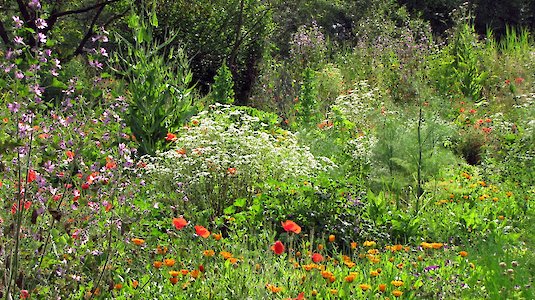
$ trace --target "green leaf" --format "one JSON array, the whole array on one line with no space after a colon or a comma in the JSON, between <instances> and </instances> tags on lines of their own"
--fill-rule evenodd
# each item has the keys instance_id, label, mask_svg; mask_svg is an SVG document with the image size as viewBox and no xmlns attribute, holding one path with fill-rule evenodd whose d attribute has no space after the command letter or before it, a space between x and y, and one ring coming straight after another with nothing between
<instances>
[{"instance_id":1,"label":"green leaf","mask_svg":"<svg viewBox=\"0 0 535 300\"><path fill-rule=\"evenodd\" d=\"M154 27L158 27L158 21L156 13L153 12L151 15L151 25Z\"/></svg>"},{"instance_id":2,"label":"green leaf","mask_svg":"<svg viewBox=\"0 0 535 300\"><path fill-rule=\"evenodd\" d=\"M239 198L237 199L236 199L233 205L237 207L240 207L241 208L245 206L246 202L246 198Z\"/></svg>"},{"instance_id":3,"label":"green leaf","mask_svg":"<svg viewBox=\"0 0 535 300\"><path fill-rule=\"evenodd\" d=\"M236 210L236 207L234 206L230 206L226 208L225 208L223 212L225 213L223 214L229 215L234 214Z\"/></svg>"},{"instance_id":4,"label":"green leaf","mask_svg":"<svg viewBox=\"0 0 535 300\"><path fill-rule=\"evenodd\" d=\"M52 85L50 86L57 88L66 89L68 86L64 83L60 81L56 78L53 78Z\"/></svg>"}]
</instances>

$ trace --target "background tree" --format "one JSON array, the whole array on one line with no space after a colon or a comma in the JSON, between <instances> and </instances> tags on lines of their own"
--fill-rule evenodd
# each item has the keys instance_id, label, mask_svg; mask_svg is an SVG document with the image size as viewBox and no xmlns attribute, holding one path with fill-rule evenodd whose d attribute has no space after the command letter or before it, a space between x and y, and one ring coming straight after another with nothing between
<instances>
[{"instance_id":1,"label":"background tree","mask_svg":"<svg viewBox=\"0 0 535 300\"><path fill-rule=\"evenodd\" d=\"M129 9L128 0L94 0L74 1L46 0L42 1L36 0L27 1L21 0L0 0L0 9L3 13L0 17L0 37L3 47L13 47L13 37L10 32L13 23L12 16L18 16L30 29L48 36L53 36L57 44L49 43L59 54L62 61L69 60L75 56L83 53L89 43L94 42L91 38L95 33L97 28L107 27L125 15ZM48 17L38 26L36 22L38 18L38 11L43 11ZM29 46L34 47L36 42L32 36L28 35Z\"/></svg>"}]
</instances>

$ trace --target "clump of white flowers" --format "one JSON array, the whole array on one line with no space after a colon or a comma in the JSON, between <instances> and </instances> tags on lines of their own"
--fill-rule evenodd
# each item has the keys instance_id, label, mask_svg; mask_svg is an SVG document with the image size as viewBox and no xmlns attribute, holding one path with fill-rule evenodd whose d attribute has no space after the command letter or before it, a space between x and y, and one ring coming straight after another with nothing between
<instances>
[{"instance_id":1,"label":"clump of white flowers","mask_svg":"<svg viewBox=\"0 0 535 300\"><path fill-rule=\"evenodd\" d=\"M240 186L246 185L246 189L251 189L254 183L270 179L283 180L293 177L308 176L314 176L317 172L326 171L335 166L329 159L313 157L308 147L300 145L295 135L274 125L263 122L260 118L247 113L245 109L219 104L215 104L192 118L190 124L177 132L170 150L158 153L155 157L145 157L146 165L145 170L150 174L160 178L166 178L189 187L188 189L199 191L208 183L212 187L228 179L239 178Z\"/></svg>"}]
</instances>

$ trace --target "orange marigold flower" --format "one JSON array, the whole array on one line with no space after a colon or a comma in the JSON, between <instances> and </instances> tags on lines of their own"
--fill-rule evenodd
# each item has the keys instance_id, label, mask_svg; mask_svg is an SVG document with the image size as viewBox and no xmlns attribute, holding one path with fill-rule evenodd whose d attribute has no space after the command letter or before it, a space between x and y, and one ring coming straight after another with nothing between
<instances>
[{"instance_id":1,"label":"orange marigold flower","mask_svg":"<svg viewBox=\"0 0 535 300\"><path fill-rule=\"evenodd\" d=\"M317 249L320 251L324 249L324 246L322 244L318 244Z\"/></svg>"},{"instance_id":2,"label":"orange marigold flower","mask_svg":"<svg viewBox=\"0 0 535 300\"><path fill-rule=\"evenodd\" d=\"M184 277L186 275L190 272L186 269L181 269L180 272Z\"/></svg>"},{"instance_id":3,"label":"orange marigold flower","mask_svg":"<svg viewBox=\"0 0 535 300\"><path fill-rule=\"evenodd\" d=\"M372 270L370 273L371 276L374 277L379 276L379 272L375 270Z\"/></svg>"},{"instance_id":4,"label":"orange marigold flower","mask_svg":"<svg viewBox=\"0 0 535 300\"><path fill-rule=\"evenodd\" d=\"M277 287L274 285L268 283L267 285L266 283L266 288L273 293L277 293L281 291L282 291L282 287Z\"/></svg>"},{"instance_id":5,"label":"orange marigold flower","mask_svg":"<svg viewBox=\"0 0 535 300\"><path fill-rule=\"evenodd\" d=\"M213 233L212 235L216 241L217 241L221 240L222 236L222 235L220 232L219 234Z\"/></svg>"},{"instance_id":6,"label":"orange marigold flower","mask_svg":"<svg viewBox=\"0 0 535 300\"><path fill-rule=\"evenodd\" d=\"M168 250L168 247L166 246L157 246L157 249L156 250L157 254L166 254Z\"/></svg>"},{"instance_id":7,"label":"orange marigold flower","mask_svg":"<svg viewBox=\"0 0 535 300\"><path fill-rule=\"evenodd\" d=\"M344 281L350 283L354 281L356 277L354 274L351 274L347 276L344 279Z\"/></svg>"},{"instance_id":8,"label":"orange marigold flower","mask_svg":"<svg viewBox=\"0 0 535 300\"><path fill-rule=\"evenodd\" d=\"M122 283L118 283L114 285L114 289L118 290L122 289L123 285Z\"/></svg>"},{"instance_id":9,"label":"orange marigold flower","mask_svg":"<svg viewBox=\"0 0 535 300\"><path fill-rule=\"evenodd\" d=\"M138 287L139 283L137 280L133 280L131 284L131 286L135 289Z\"/></svg>"},{"instance_id":10,"label":"orange marigold flower","mask_svg":"<svg viewBox=\"0 0 535 300\"><path fill-rule=\"evenodd\" d=\"M459 254L461 257L465 257L468 256L468 252L464 251L460 251Z\"/></svg>"},{"instance_id":11,"label":"orange marigold flower","mask_svg":"<svg viewBox=\"0 0 535 300\"><path fill-rule=\"evenodd\" d=\"M197 278L199 277L200 273L200 271L196 269L194 271L193 269L190 273L191 277L196 279Z\"/></svg>"},{"instance_id":12,"label":"orange marigold flower","mask_svg":"<svg viewBox=\"0 0 535 300\"><path fill-rule=\"evenodd\" d=\"M178 278L176 277L170 277L169 279L172 285L174 285L178 282Z\"/></svg>"},{"instance_id":13,"label":"orange marigold flower","mask_svg":"<svg viewBox=\"0 0 535 300\"><path fill-rule=\"evenodd\" d=\"M227 259L231 264L234 264L238 262L238 259L234 257L231 257Z\"/></svg>"},{"instance_id":14,"label":"orange marigold flower","mask_svg":"<svg viewBox=\"0 0 535 300\"><path fill-rule=\"evenodd\" d=\"M145 240L138 238L133 238L131 241L136 245L140 246L144 244L145 242Z\"/></svg>"},{"instance_id":15,"label":"orange marigold flower","mask_svg":"<svg viewBox=\"0 0 535 300\"><path fill-rule=\"evenodd\" d=\"M352 242L350 243L351 249L356 249L358 244L356 242Z\"/></svg>"},{"instance_id":16,"label":"orange marigold flower","mask_svg":"<svg viewBox=\"0 0 535 300\"><path fill-rule=\"evenodd\" d=\"M433 249L438 249L442 248L443 244L444 243L432 243L431 245Z\"/></svg>"},{"instance_id":17,"label":"orange marigold flower","mask_svg":"<svg viewBox=\"0 0 535 300\"><path fill-rule=\"evenodd\" d=\"M180 272L175 270L170 271L168 272L170 276L174 277L178 277L176 276L180 275Z\"/></svg>"},{"instance_id":18,"label":"orange marigold flower","mask_svg":"<svg viewBox=\"0 0 535 300\"><path fill-rule=\"evenodd\" d=\"M391 293L396 297L400 297L403 293L403 292L399 290L395 290Z\"/></svg>"},{"instance_id":19,"label":"orange marigold flower","mask_svg":"<svg viewBox=\"0 0 535 300\"><path fill-rule=\"evenodd\" d=\"M163 263L160 261L155 261L154 260L153 265L155 268L159 268L162 267Z\"/></svg>"},{"instance_id":20,"label":"orange marigold flower","mask_svg":"<svg viewBox=\"0 0 535 300\"><path fill-rule=\"evenodd\" d=\"M207 257L211 257L215 255L215 251L213 250L204 250L203 253L203 255Z\"/></svg>"},{"instance_id":21,"label":"orange marigold flower","mask_svg":"<svg viewBox=\"0 0 535 300\"><path fill-rule=\"evenodd\" d=\"M196 234L204 238L208 238L209 237L211 233L204 227L200 225L196 225L195 228Z\"/></svg>"},{"instance_id":22,"label":"orange marigold flower","mask_svg":"<svg viewBox=\"0 0 535 300\"><path fill-rule=\"evenodd\" d=\"M301 231L301 227L294 222L290 220L286 220L285 222L281 222L283 229L287 232L293 232L297 234L299 234Z\"/></svg>"},{"instance_id":23,"label":"orange marigold flower","mask_svg":"<svg viewBox=\"0 0 535 300\"><path fill-rule=\"evenodd\" d=\"M164 262L165 266L170 267L174 266L175 262L175 260L173 259L164 259Z\"/></svg>"},{"instance_id":24,"label":"orange marigold flower","mask_svg":"<svg viewBox=\"0 0 535 300\"><path fill-rule=\"evenodd\" d=\"M360 284L359 287L361 290L366 291L371 288L371 286L367 284Z\"/></svg>"},{"instance_id":25,"label":"orange marigold flower","mask_svg":"<svg viewBox=\"0 0 535 300\"><path fill-rule=\"evenodd\" d=\"M335 235L331 235L333 234L329 235L328 240L328 241L332 243L333 242L334 242L336 238Z\"/></svg>"},{"instance_id":26,"label":"orange marigold flower","mask_svg":"<svg viewBox=\"0 0 535 300\"><path fill-rule=\"evenodd\" d=\"M173 218L172 222L175 227L177 230L181 230L183 228L188 225L189 222L182 217L178 218Z\"/></svg>"},{"instance_id":27,"label":"orange marigold flower","mask_svg":"<svg viewBox=\"0 0 535 300\"><path fill-rule=\"evenodd\" d=\"M225 251L221 251L220 254L224 259L227 259L233 256L232 253Z\"/></svg>"},{"instance_id":28,"label":"orange marigold flower","mask_svg":"<svg viewBox=\"0 0 535 300\"><path fill-rule=\"evenodd\" d=\"M323 278L327 279L333 276L333 273L329 271L324 270L326 271L321 271L321 274Z\"/></svg>"},{"instance_id":29,"label":"orange marigold flower","mask_svg":"<svg viewBox=\"0 0 535 300\"><path fill-rule=\"evenodd\" d=\"M379 287L378 288L380 292L385 292L386 290L386 286L387 288L386 284L379 284Z\"/></svg>"}]
</instances>

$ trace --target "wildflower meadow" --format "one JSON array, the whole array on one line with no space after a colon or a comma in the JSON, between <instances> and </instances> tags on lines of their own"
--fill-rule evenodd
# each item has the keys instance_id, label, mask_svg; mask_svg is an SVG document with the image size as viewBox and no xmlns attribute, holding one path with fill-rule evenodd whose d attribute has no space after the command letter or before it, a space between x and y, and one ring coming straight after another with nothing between
<instances>
[{"instance_id":1,"label":"wildflower meadow","mask_svg":"<svg viewBox=\"0 0 535 300\"><path fill-rule=\"evenodd\" d=\"M535 10L527 0L508 3L497 1L444 1L443 7L432 1L301 1L217 0L211 1L113 0L55 1L51 0L0 1L0 295L0 299L471 299L534 299L535 252Z\"/></svg>"}]
</instances>

